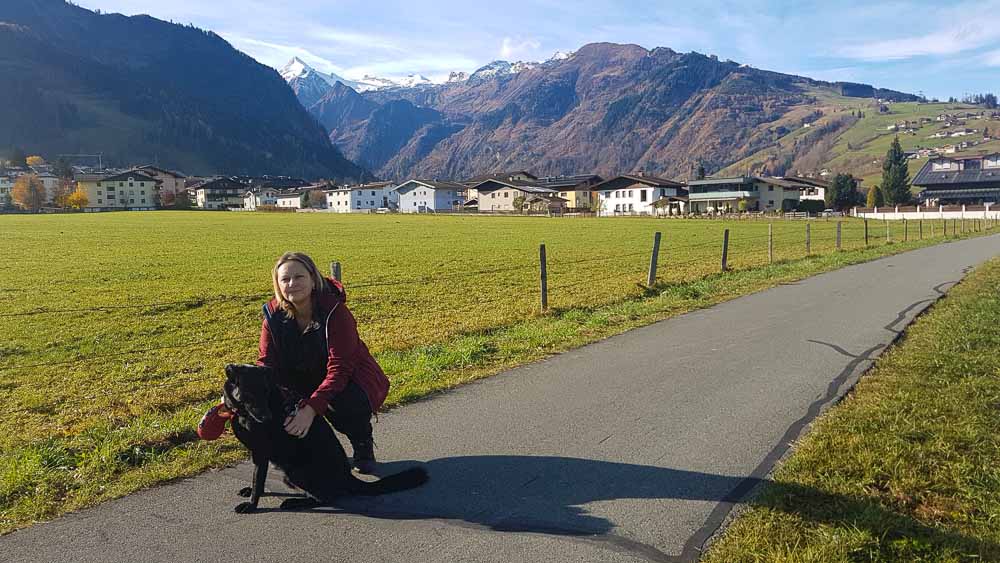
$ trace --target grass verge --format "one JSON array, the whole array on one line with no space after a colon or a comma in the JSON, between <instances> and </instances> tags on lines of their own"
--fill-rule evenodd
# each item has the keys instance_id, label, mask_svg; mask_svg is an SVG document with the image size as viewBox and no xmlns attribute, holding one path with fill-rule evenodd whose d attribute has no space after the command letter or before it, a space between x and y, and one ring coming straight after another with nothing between
<instances>
[{"instance_id":1,"label":"grass verge","mask_svg":"<svg viewBox=\"0 0 1000 563\"><path fill-rule=\"evenodd\" d=\"M970 275L908 328L904 338L879 358L876 365L841 403L818 418L784 461L702 559L708 562L1000 561L1000 351L1000 259L994 259Z\"/></svg>"}]
</instances>

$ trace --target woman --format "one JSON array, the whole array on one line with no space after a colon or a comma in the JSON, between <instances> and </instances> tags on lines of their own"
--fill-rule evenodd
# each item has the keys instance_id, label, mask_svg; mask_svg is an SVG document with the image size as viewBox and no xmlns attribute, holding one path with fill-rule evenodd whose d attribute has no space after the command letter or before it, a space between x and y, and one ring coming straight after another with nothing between
<instances>
[{"instance_id":1,"label":"woman","mask_svg":"<svg viewBox=\"0 0 1000 563\"><path fill-rule=\"evenodd\" d=\"M272 270L274 298L264 305L264 320L260 337L258 365L269 366L276 371L279 384L305 397L297 411L285 420L285 430L291 435L304 437L317 415L325 416L335 429L348 437L352 445L354 466L361 474L375 471L374 443L370 418L384 402L389 389L389 381L358 334L355 319L347 307L345 290L339 282L322 276L311 258L305 254L288 252L279 259Z\"/></svg>"}]
</instances>

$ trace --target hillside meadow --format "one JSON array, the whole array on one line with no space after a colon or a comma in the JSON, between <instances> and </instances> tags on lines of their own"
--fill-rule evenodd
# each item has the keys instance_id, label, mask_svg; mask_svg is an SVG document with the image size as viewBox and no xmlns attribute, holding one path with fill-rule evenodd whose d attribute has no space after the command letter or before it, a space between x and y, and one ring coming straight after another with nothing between
<instances>
[{"instance_id":1,"label":"hillside meadow","mask_svg":"<svg viewBox=\"0 0 1000 563\"><path fill-rule=\"evenodd\" d=\"M359 321L360 331L393 381L390 406L663 318L825 270L942 240L940 220L932 242L928 220L921 242L911 221L905 243L902 223L889 223L891 244L886 244L884 223L870 223L871 246L865 249L863 221L843 220L843 252L835 252L836 220L774 221L774 265L768 265L768 221L671 220L648 218L578 218L231 213L211 212L150 212L140 213L0 216L0 241L9 260L0 274L0 316L4 326L0 349L0 423L7 431L0 435L0 533L157 483L244 458L233 439L199 442L194 433L195 422L220 393L224 363L254 361L261 320L260 308L271 292L270 269L278 256L289 249L310 253L325 271L332 260L341 261L349 304ZM546 244L550 311L540 314L538 256L540 243ZM663 232L656 285L644 286L655 231ZM730 229L729 272L719 275L723 229ZM806 257L805 236L809 224L812 256Z\"/></svg>"}]
</instances>

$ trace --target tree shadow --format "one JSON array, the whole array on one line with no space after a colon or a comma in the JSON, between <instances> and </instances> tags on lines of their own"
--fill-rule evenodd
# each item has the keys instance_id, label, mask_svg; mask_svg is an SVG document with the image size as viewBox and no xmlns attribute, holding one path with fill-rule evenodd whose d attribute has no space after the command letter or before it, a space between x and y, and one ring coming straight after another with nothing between
<instances>
[{"instance_id":1,"label":"tree shadow","mask_svg":"<svg viewBox=\"0 0 1000 563\"><path fill-rule=\"evenodd\" d=\"M428 462L402 461L380 464L380 476L416 466L426 467L432 480L418 489L376 498L345 498L333 508L316 509L325 512L343 512L377 518L408 520L441 519L502 532L523 532L568 536L613 543L615 548L640 553L647 559L660 561L695 560L705 542L718 528L738 501L793 514L809 522L865 528L873 537L885 539L916 538L909 546L953 549L989 560L1000 558L1000 547L991 541L971 538L923 523L868 498L833 494L809 487L759 479L639 465L564 457L500 455L496 456L462 456L436 459ZM662 510L664 520L689 518L683 529L698 528L668 554L660 550L671 546L655 546L611 520L587 509L590 503L625 499L659 499L653 510ZM704 510L689 512L676 500L716 503L706 519ZM764 492L746 498L754 490Z\"/></svg>"}]
</instances>

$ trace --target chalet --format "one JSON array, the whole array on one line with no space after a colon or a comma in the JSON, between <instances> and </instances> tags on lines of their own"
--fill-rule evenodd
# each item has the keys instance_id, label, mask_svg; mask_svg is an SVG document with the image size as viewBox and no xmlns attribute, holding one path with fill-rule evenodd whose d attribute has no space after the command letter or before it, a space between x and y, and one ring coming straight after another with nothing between
<instances>
[{"instance_id":1,"label":"chalet","mask_svg":"<svg viewBox=\"0 0 1000 563\"><path fill-rule=\"evenodd\" d=\"M830 182L823 180L813 178L801 177L797 177L793 176L786 179L803 185L800 191L800 200L812 200L825 201L826 192L830 187Z\"/></svg>"},{"instance_id":2,"label":"chalet","mask_svg":"<svg viewBox=\"0 0 1000 563\"><path fill-rule=\"evenodd\" d=\"M194 193L197 207L204 209L218 210L239 209L243 207L247 186L233 177L218 177L204 180L188 188L188 190Z\"/></svg>"},{"instance_id":3,"label":"chalet","mask_svg":"<svg viewBox=\"0 0 1000 563\"><path fill-rule=\"evenodd\" d=\"M459 182L466 186L465 201L477 200L478 203L479 196L475 186L488 180L496 180L510 182L525 182L530 183L538 181L538 177L526 171L512 171L480 176Z\"/></svg>"},{"instance_id":4,"label":"chalet","mask_svg":"<svg viewBox=\"0 0 1000 563\"><path fill-rule=\"evenodd\" d=\"M547 199L558 198L559 202L553 200L553 204L560 212L564 210L567 204L568 199L559 197L557 190L539 185L537 181L502 179L488 179L468 188L478 195L478 212L521 212L527 209L546 207L537 202L533 207L526 207L529 198L536 197Z\"/></svg>"},{"instance_id":5,"label":"chalet","mask_svg":"<svg viewBox=\"0 0 1000 563\"><path fill-rule=\"evenodd\" d=\"M684 184L672 180L646 175L641 172L635 175L621 175L593 186L593 190L598 193L599 215L644 215L684 213L687 206L689 193ZM654 201L667 200L654 208Z\"/></svg>"},{"instance_id":6,"label":"chalet","mask_svg":"<svg viewBox=\"0 0 1000 563\"><path fill-rule=\"evenodd\" d=\"M352 186L348 186L325 190L328 210L339 213L368 213L380 209L398 209L399 195L395 190L395 185L390 182L378 182Z\"/></svg>"},{"instance_id":7,"label":"chalet","mask_svg":"<svg viewBox=\"0 0 1000 563\"><path fill-rule=\"evenodd\" d=\"M300 209L304 207L305 199L309 191L298 188L291 188L286 190L280 190L276 196L276 206L280 208Z\"/></svg>"},{"instance_id":8,"label":"chalet","mask_svg":"<svg viewBox=\"0 0 1000 563\"><path fill-rule=\"evenodd\" d=\"M949 205L994 203L1000 200L1000 152L956 157L938 157L928 160L913 179L912 184L922 189L918 197L929 205Z\"/></svg>"},{"instance_id":9,"label":"chalet","mask_svg":"<svg viewBox=\"0 0 1000 563\"><path fill-rule=\"evenodd\" d=\"M405 213L416 213L460 210L462 204L466 186L462 184L432 180L422 180L412 179L402 183L394 188L399 198L399 211Z\"/></svg>"},{"instance_id":10,"label":"chalet","mask_svg":"<svg viewBox=\"0 0 1000 563\"><path fill-rule=\"evenodd\" d=\"M688 184L690 205L692 213L735 212L740 209L739 201L745 201L745 210L750 211L788 211L795 208L800 198L801 191L810 186L799 182L780 178L749 176L717 178L690 181Z\"/></svg>"},{"instance_id":11,"label":"chalet","mask_svg":"<svg viewBox=\"0 0 1000 563\"><path fill-rule=\"evenodd\" d=\"M604 178L595 174L587 174L583 175L577 175L542 177L537 178L537 185L558 191L558 197L566 200L567 211L589 211L596 200L594 196L593 187L602 182Z\"/></svg>"}]
</instances>

